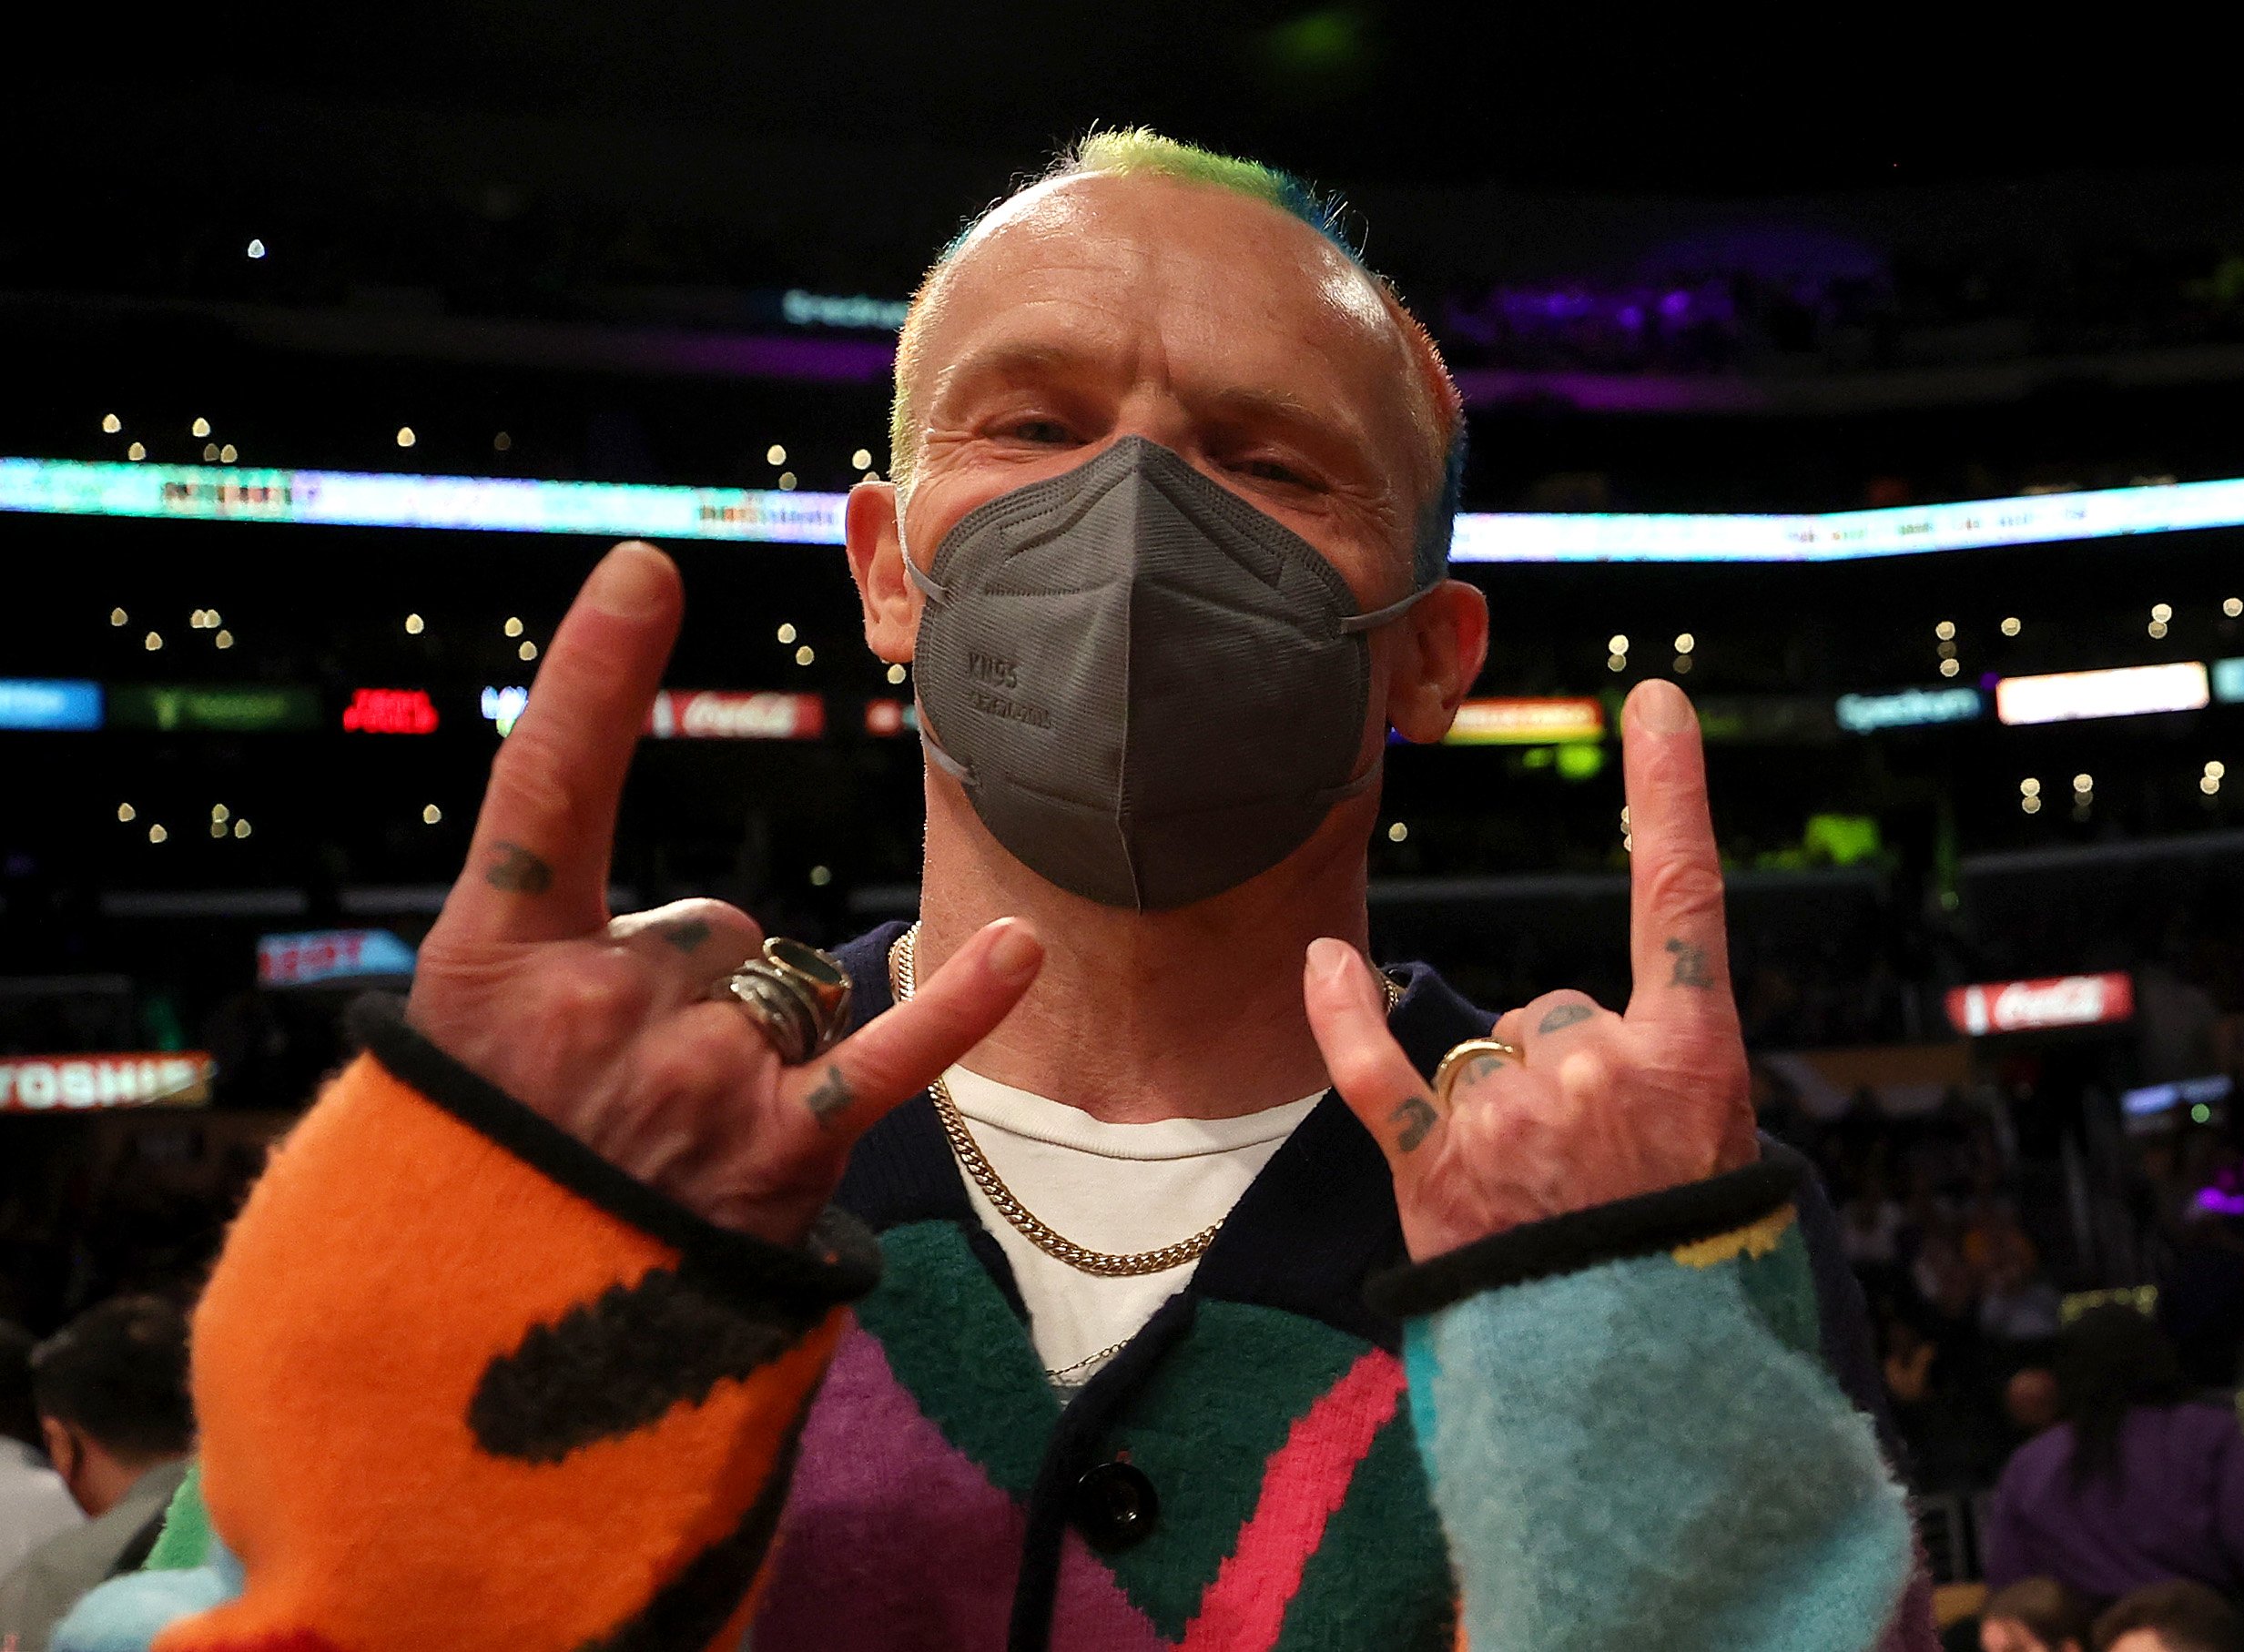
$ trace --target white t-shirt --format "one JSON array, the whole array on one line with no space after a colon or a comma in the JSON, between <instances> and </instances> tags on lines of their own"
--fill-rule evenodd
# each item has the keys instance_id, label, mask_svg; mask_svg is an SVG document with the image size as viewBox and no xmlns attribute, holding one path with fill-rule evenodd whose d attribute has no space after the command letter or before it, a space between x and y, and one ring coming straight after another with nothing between
<instances>
[{"instance_id":1,"label":"white t-shirt","mask_svg":"<svg viewBox=\"0 0 2244 1652\"><path fill-rule=\"evenodd\" d=\"M990 1167L1027 1209L1066 1238L1097 1252L1129 1253L1152 1250L1187 1239L1224 1216L1324 1092L1242 1117L1219 1120L1178 1119L1131 1124L1109 1123L1074 1108L954 1067L944 1075L950 1095ZM1011 1226L969 1176L966 1186L977 1214L1005 1252L1030 1316L1030 1333L1041 1363L1058 1387L1079 1387L1190 1278L1195 1261L1148 1276L1110 1278L1086 1273L1049 1255Z\"/></svg>"}]
</instances>

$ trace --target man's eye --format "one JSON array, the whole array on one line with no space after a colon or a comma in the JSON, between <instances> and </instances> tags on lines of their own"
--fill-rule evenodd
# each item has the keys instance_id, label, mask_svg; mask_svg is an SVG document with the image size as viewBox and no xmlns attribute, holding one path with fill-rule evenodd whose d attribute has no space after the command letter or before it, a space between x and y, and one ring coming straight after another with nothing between
<instances>
[{"instance_id":1,"label":"man's eye","mask_svg":"<svg viewBox=\"0 0 2244 1652\"><path fill-rule=\"evenodd\" d=\"M1292 468L1277 461L1267 459L1247 459L1236 462L1234 468L1242 473L1261 480L1293 485L1306 485L1306 478Z\"/></svg>"},{"instance_id":2,"label":"man's eye","mask_svg":"<svg viewBox=\"0 0 2244 1652\"><path fill-rule=\"evenodd\" d=\"M1020 421L1007 427L1005 433L1017 439L1034 443L1062 444L1072 441L1072 433L1058 421L1036 419Z\"/></svg>"}]
</instances>

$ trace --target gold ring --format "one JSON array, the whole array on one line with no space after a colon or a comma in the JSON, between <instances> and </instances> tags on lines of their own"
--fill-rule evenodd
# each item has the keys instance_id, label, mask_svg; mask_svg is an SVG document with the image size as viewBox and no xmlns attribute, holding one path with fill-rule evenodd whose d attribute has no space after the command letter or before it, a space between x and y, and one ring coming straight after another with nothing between
<instances>
[{"instance_id":1,"label":"gold ring","mask_svg":"<svg viewBox=\"0 0 2244 1652\"><path fill-rule=\"evenodd\" d=\"M843 1034L853 982L837 958L806 944L777 937L765 940L761 958L751 959L716 984L708 996L736 1004L754 1019L787 1065L801 1065L833 1047Z\"/></svg>"},{"instance_id":2,"label":"gold ring","mask_svg":"<svg viewBox=\"0 0 2244 1652\"><path fill-rule=\"evenodd\" d=\"M1454 1047L1442 1058L1435 1074L1433 1087L1437 1099L1445 1108L1449 1104L1451 1090L1460 1073L1474 1060L1485 1058L1513 1060L1524 1066L1527 1058L1524 1050L1510 1042L1492 1038L1467 1039Z\"/></svg>"}]
</instances>

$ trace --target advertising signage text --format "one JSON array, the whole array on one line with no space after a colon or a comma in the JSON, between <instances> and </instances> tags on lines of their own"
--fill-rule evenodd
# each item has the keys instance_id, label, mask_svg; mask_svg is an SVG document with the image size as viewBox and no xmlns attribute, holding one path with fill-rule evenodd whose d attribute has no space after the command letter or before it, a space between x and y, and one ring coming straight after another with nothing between
<instances>
[{"instance_id":1,"label":"advertising signage text","mask_svg":"<svg viewBox=\"0 0 2244 1652\"><path fill-rule=\"evenodd\" d=\"M154 1105L191 1105L207 1101L215 1063L208 1052L189 1052L63 1055L0 1059L0 1111L78 1111Z\"/></svg>"},{"instance_id":2,"label":"advertising signage text","mask_svg":"<svg viewBox=\"0 0 2244 1652\"><path fill-rule=\"evenodd\" d=\"M2127 1022L2133 1015L2132 978L2126 973L2114 972L1978 984L1951 988L1944 1002L1950 1021L1957 1031L1972 1037Z\"/></svg>"}]
</instances>

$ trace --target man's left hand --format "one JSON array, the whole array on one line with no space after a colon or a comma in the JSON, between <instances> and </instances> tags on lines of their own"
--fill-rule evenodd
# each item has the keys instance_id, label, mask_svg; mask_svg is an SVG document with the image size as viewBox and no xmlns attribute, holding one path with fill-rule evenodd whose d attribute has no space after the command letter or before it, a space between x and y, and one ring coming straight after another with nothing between
<instances>
[{"instance_id":1,"label":"man's left hand","mask_svg":"<svg viewBox=\"0 0 2244 1652\"><path fill-rule=\"evenodd\" d=\"M1384 999L1367 963L1345 942L1324 939L1310 947L1304 980L1308 1016L1335 1088L1378 1141L1391 1166L1406 1243L1420 1261L1521 1224L1682 1184L1751 1163L1758 1155L1743 1045L1728 973L1721 873L1709 810L1701 735L1688 699L1673 684L1652 679L1630 694L1621 720L1630 833L1632 994L1625 1014L1610 1012L1577 991L1551 992L1500 1018L1491 1036L1523 1051L1522 1060L1492 1054L1472 1059L1443 1098L1435 1096L1386 1029Z\"/></svg>"}]
</instances>

